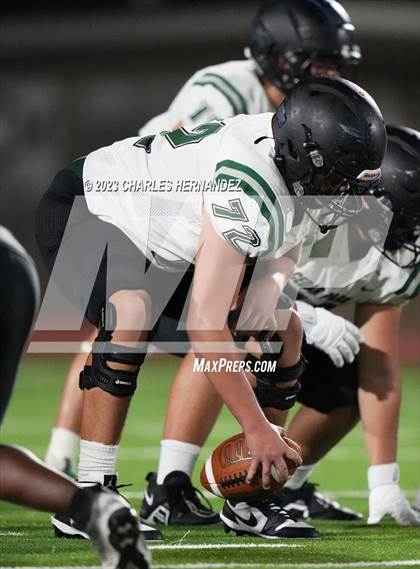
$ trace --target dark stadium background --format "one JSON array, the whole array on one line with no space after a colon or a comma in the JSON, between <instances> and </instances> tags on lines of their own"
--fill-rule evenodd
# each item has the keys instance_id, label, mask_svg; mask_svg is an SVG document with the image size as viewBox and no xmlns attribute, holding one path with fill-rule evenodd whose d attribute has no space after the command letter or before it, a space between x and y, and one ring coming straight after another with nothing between
<instances>
[{"instance_id":1,"label":"dark stadium background","mask_svg":"<svg viewBox=\"0 0 420 569\"><path fill-rule=\"evenodd\" d=\"M2 200L0 222L11 229L35 258L44 284L45 276L33 240L33 223L36 204L57 170L74 158L120 138L133 135L148 118L164 110L187 78L197 69L209 64L241 58L251 20L260 2L131 0L114 1L103 0L99 2L23 2L5 3L0 10L0 63L2 79L0 93L0 187ZM420 1L341 0L359 31L358 38L365 56L356 80L377 99L387 122L403 124L420 129L420 54L419 45L420 23ZM420 304L417 300L406 313L402 346L404 355L412 361L419 358Z\"/></svg>"}]
</instances>

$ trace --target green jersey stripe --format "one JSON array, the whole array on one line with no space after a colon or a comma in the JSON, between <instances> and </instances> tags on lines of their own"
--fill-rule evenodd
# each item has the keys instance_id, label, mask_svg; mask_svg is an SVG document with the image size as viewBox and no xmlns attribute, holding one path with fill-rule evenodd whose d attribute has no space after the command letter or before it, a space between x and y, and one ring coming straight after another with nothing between
<instances>
[{"instance_id":1,"label":"green jersey stripe","mask_svg":"<svg viewBox=\"0 0 420 569\"><path fill-rule=\"evenodd\" d=\"M195 120L202 114L208 110L208 108L206 105L199 109L191 115L190 116L191 120Z\"/></svg>"},{"instance_id":2,"label":"green jersey stripe","mask_svg":"<svg viewBox=\"0 0 420 569\"><path fill-rule=\"evenodd\" d=\"M278 226L277 233L279 242L279 246L281 246L284 240L284 231L285 225L283 212L278 199L276 195L270 186L263 177L250 167L232 160L223 160L216 165L216 176L220 169L227 169L227 173L235 176L240 179L244 179L261 194L265 202L267 202L271 204L275 211L274 219L276 220Z\"/></svg>"},{"instance_id":3,"label":"green jersey stripe","mask_svg":"<svg viewBox=\"0 0 420 569\"><path fill-rule=\"evenodd\" d=\"M261 213L266 220L269 226L268 247L267 254L276 250L281 245L279 242L279 236L278 225L275 221L275 216L273 217L272 212L264 201L264 197L255 189L244 180L240 179L237 187L242 189L244 193L256 202ZM221 172L216 175L215 180L233 180L237 181L239 177Z\"/></svg>"},{"instance_id":4,"label":"green jersey stripe","mask_svg":"<svg viewBox=\"0 0 420 569\"><path fill-rule=\"evenodd\" d=\"M282 215L279 219L279 213L271 202L267 197L265 193L252 177L242 172L239 174L237 170L225 167L224 167L216 172L216 175L220 174L224 174L236 180L243 180L249 187L253 189L253 194L257 195L259 199L259 205L261 209L264 204L265 209L270 213L271 225L273 229L274 240L273 251L280 247L283 242L283 228Z\"/></svg>"},{"instance_id":5,"label":"green jersey stripe","mask_svg":"<svg viewBox=\"0 0 420 569\"><path fill-rule=\"evenodd\" d=\"M235 86L222 76L214 73L209 72L204 75L203 78L210 77L218 79L221 82L234 94L239 102L240 112L244 114L248 114L248 108L247 103L245 99Z\"/></svg>"},{"instance_id":6,"label":"green jersey stripe","mask_svg":"<svg viewBox=\"0 0 420 569\"><path fill-rule=\"evenodd\" d=\"M420 268L420 263L417 263L414 268L412 272L403 286L393 294L397 296L402 295L407 292L409 288L413 282L419 274ZM417 293L419 287L418 286L413 296Z\"/></svg>"},{"instance_id":7,"label":"green jersey stripe","mask_svg":"<svg viewBox=\"0 0 420 569\"><path fill-rule=\"evenodd\" d=\"M415 291L411 293L408 297L409 300L417 297L420 293L420 283L415 290Z\"/></svg>"},{"instance_id":8,"label":"green jersey stripe","mask_svg":"<svg viewBox=\"0 0 420 569\"><path fill-rule=\"evenodd\" d=\"M208 81L197 81L192 84L202 86L210 85L212 86L217 90L224 95L224 96L228 101L232 109L233 116L235 116L239 113L239 109L236 105L236 104L228 92L224 89L215 81L211 80L206 80Z\"/></svg>"}]
</instances>

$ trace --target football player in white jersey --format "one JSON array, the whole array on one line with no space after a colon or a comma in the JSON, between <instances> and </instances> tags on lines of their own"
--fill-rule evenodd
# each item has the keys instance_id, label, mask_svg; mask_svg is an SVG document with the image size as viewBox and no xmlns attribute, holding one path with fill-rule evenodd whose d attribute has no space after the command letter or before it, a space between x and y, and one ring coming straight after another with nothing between
<instances>
[{"instance_id":1,"label":"football player in white jersey","mask_svg":"<svg viewBox=\"0 0 420 569\"><path fill-rule=\"evenodd\" d=\"M172 130L180 126L191 127L201 122L235 116L239 114L256 114L274 111L282 101L287 93L304 78L310 76L336 76L357 65L361 57L360 49L354 39L354 28L347 13L338 2L327 0L274 0L264 4L257 13L252 26L249 45L245 50L246 59L209 66L198 71L187 81L165 112L153 118L141 128L139 134L152 134L161 130Z\"/></svg>"},{"instance_id":2,"label":"football player in white jersey","mask_svg":"<svg viewBox=\"0 0 420 569\"><path fill-rule=\"evenodd\" d=\"M380 112L372 98L358 86L340 79L320 78L297 85L276 112L204 124L192 130L183 128L154 135L127 139L97 151L58 174L40 204L37 219L37 234L40 250L49 269L54 265L55 283L76 303L87 309L88 318L100 328L91 353L79 383L84 390L79 481L103 483L116 476L116 456L123 423L145 353L150 323L161 314L163 296L174 291L182 278L189 285L193 276L175 270L194 263L194 280L188 318L188 331L194 352L219 362L221 353L207 354L208 341L219 341L233 362L243 360L236 352L228 326L219 329L239 292L245 260L259 259L255 270L263 270L246 303L247 330L272 330L277 327L274 314L281 291L297 262L302 241L316 235L321 225L326 231L361 208L360 195L379 175L386 144L385 130ZM282 476L287 476L284 455L299 463L299 457L288 449L265 418L243 371L213 372L205 375L244 428L253 457L248 476L249 481L262 464L265 484L271 467L274 463ZM292 316L288 329L281 333L285 346L279 361L282 387L275 389L277 397L292 405L300 370L300 333L298 319ZM101 270L93 287L92 278L101 260L106 243L108 271ZM297 206L293 196L311 199L310 209ZM76 202L82 207L75 215L69 215ZM84 229L88 229L89 247L87 251ZM320 204L320 196L328 196L328 202ZM176 311L182 309L183 302L176 302ZM228 184L230 192L219 191ZM151 270L144 273L144 262ZM143 344L133 348L132 342Z\"/></svg>"},{"instance_id":3,"label":"football player in white jersey","mask_svg":"<svg viewBox=\"0 0 420 569\"><path fill-rule=\"evenodd\" d=\"M396 462L398 422L400 395L399 367L397 343L401 305L420 293L419 261L420 257L420 133L400 127L388 127L388 148L382 168L381 198L390 204L395 215L380 263L374 271L357 278L377 255L377 247L364 237L367 247L365 254L350 263L344 276L338 273L335 258L329 256L325 266L316 260L305 263L291 278L291 282L301 290L303 301L297 303L307 338L312 343L303 349L310 363L302 377L302 388L296 399L303 404L291 424L288 433L303 445L304 463L272 502L272 509L276 508L278 522L283 507L294 516L304 515L314 519L358 520L361 516L320 495L307 480L317 463L359 420L358 397L371 466L368 473L370 493L368 523L378 523L383 515L390 514L400 524L419 524L419 517L409 505L398 485L398 466ZM227 529L256 534L255 526L246 522L252 513L256 520L271 520L269 505L236 505L226 502L221 516ZM329 312L326 307L357 301L357 323L363 329L364 343L358 362L358 374L352 348L347 321ZM193 413L192 419L179 411L179 406L175 404L168 418L184 433L190 433L189 444L200 449L211 428L210 421L202 423ZM169 443L181 443L179 450L174 446L171 458L162 466L169 481L176 473L171 471L179 469L191 475L198 454L185 457L189 446L183 449L181 439ZM355 237L349 223L326 235L315 247L330 247L334 243L342 257L349 239L360 241L360 226ZM165 483L157 484L156 475L150 474L147 495L155 499L152 505L143 500L142 517L152 519L155 505L171 507L165 496ZM212 406L214 421L220 409L219 401L196 372L195 378L194 409L199 407L199 395L207 407ZM378 239L378 229L369 225L368 239Z\"/></svg>"},{"instance_id":4,"label":"football player in white jersey","mask_svg":"<svg viewBox=\"0 0 420 569\"><path fill-rule=\"evenodd\" d=\"M300 508L295 503L304 504L304 511L312 517L329 518L332 514L331 503L319 500L312 484L306 482L316 463L361 419L370 463L368 471L369 501L369 524L378 524L384 516L389 515L400 525L420 525L420 515L410 507L399 486L399 469L397 461L397 442L401 389L398 346L402 306L420 294L420 133L409 128L389 126L387 150L382 168L381 191L395 213L380 264L373 273L340 290L334 289L337 284L333 266L325 269L326 274L321 275L314 263L306 263L292 278L300 288L302 298L315 307L326 307L355 302L355 323L363 330L364 342L356 362L345 365L338 373L316 348L308 347L306 353L313 365L309 367L302 380L302 390L299 397L303 405L290 424L289 433L303 445L304 464L281 492L282 503L296 514ZM319 318L318 327L324 317L323 308L304 310L308 320ZM325 341L329 342L328 335L335 332L324 327ZM320 381L326 390L319 390ZM376 238L372 227L371 238ZM366 262L367 256L360 263Z\"/></svg>"},{"instance_id":5,"label":"football player in white jersey","mask_svg":"<svg viewBox=\"0 0 420 569\"><path fill-rule=\"evenodd\" d=\"M171 130L182 125L189 128L216 118L222 119L240 114L250 114L274 111L286 95L302 78L319 75L339 75L343 70L355 68L360 60L360 50L354 39L354 29L348 15L339 3L326 0L277 0L265 3L260 9L253 23L246 60L228 62L208 67L197 72L188 80L166 112L152 119L139 130L141 135L153 134L163 130ZM71 365L55 428L52 434L46 457L47 464L70 473L74 471L79 445L82 393L76 388L80 367L84 365L85 354L78 354ZM208 520L218 521L218 517L203 506L201 513ZM90 340L96 338L96 330L92 328Z\"/></svg>"}]
</instances>

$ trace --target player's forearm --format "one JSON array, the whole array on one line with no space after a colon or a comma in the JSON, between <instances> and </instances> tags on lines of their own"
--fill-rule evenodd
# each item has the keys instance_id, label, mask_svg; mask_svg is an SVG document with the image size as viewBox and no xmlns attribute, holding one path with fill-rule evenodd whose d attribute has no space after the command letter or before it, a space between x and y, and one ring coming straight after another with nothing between
<instances>
[{"instance_id":1,"label":"player's forearm","mask_svg":"<svg viewBox=\"0 0 420 569\"><path fill-rule=\"evenodd\" d=\"M291 276L296 270L299 255L295 251L296 248L286 256L283 256L278 259L272 260L267 265L267 274L272 275L276 280L283 290Z\"/></svg>"},{"instance_id":2,"label":"player's forearm","mask_svg":"<svg viewBox=\"0 0 420 569\"><path fill-rule=\"evenodd\" d=\"M231 332L227 329L217 331L205 331L201 330L189 331L191 345L197 359L204 362L204 369L207 377L226 405L241 425L244 431L250 431L268 422L267 421L258 403L244 371L243 366L244 354L239 353L233 342ZM206 349L206 345L211 346L216 344L221 347L226 345L226 351L211 352Z\"/></svg>"}]
</instances>

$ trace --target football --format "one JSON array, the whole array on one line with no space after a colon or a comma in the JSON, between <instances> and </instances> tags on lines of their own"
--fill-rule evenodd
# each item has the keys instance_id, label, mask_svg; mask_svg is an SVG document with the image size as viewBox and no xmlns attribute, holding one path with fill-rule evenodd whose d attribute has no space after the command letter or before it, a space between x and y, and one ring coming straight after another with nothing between
<instances>
[{"instance_id":1,"label":"football","mask_svg":"<svg viewBox=\"0 0 420 569\"><path fill-rule=\"evenodd\" d=\"M271 471L270 488L265 490L262 485L262 474L257 472L250 485L245 482L251 460L244 433L240 433L229 438L216 447L208 457L202 469L200 478L202 486L217 496L235 500L248 500L265 494L269 494L281 488L282 484L279 480L277 471L273 464ZM282 437L288 445L300 454L300 448L298 444L283 435L283 430L281 430ZM290 476L294 473L297 467L295 463L285 458Z\"/></svg>"}]
</instances>

